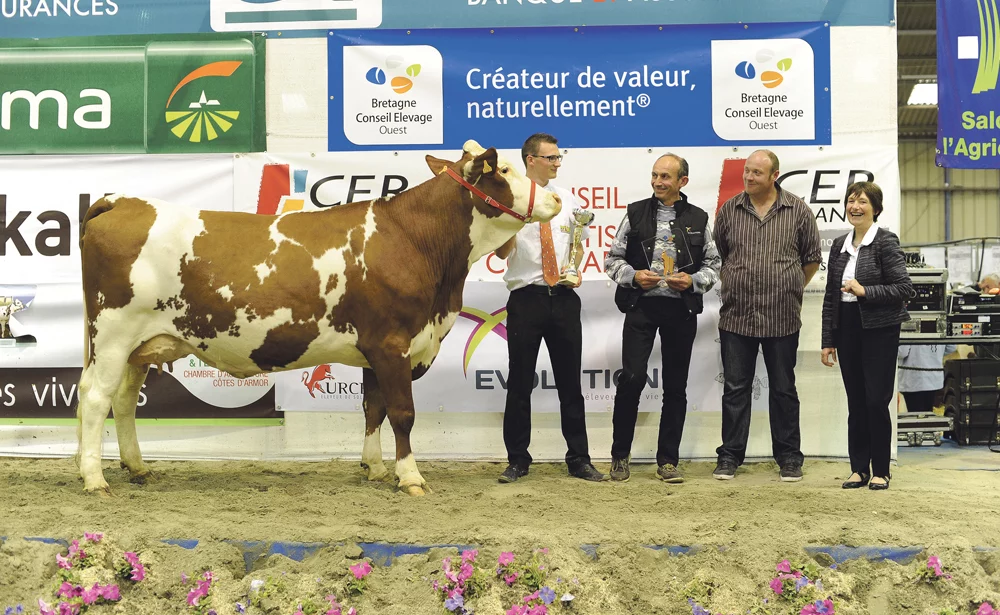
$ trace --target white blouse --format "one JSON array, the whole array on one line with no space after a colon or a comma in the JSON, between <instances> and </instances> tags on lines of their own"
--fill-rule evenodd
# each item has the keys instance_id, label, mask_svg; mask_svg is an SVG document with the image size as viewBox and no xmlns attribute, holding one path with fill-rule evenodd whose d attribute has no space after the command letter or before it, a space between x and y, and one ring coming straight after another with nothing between
<instances>
[{"instance_id":1,"label":"white blouse","mask_svg":"<svg viewBox=\"0 0 1000 615\"><path fill-rule=\"evenodd\" d=\"M853 235L853 231L846 236L841 252L846 252L850 254L850 258L844 270L841 285L841 289L851 280L855 279L856 275L857 261L858 254L860 247L869 245L873 242L878 230L876 225L872 224L865 234L859 247L855 248L852 241ZM851 293L841 292L841 302L858 302L858 297Z\"/></svg>"}]
</instances>

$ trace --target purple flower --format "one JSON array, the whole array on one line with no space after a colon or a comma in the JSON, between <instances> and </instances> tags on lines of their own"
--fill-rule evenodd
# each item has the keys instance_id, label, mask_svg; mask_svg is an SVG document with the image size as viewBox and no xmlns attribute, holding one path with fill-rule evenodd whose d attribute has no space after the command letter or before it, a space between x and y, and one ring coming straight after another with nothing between
<instances>
[{"instance_id":1,"label":"purple flower","mask_svg":"<svg viewBox=\"0 0 1000 615\"><path fill-rule=\"evenodd\" d=\"M455 593L450 597L445 600L444 605L446 609L453 612L460 609L464 608L464 597L460 594Z\"/></svg>"},{"instance_id":2,"label":"purple flower","mask_svg":"<svg viewBox=\"0 0 1000 615\"><path fill-rule=\"evenodd\" d=\"M796 579L795 586L795 592L801 592L803 588L805 588L809 583L808 577L803 576Z\"/></svg>"},{"instance_id":3,"label":"purple flower","mask_svg":"<svg viewBox=\"0 0 1000 615\"><path fill-rule=\"evenodd\" d=\"M238 614L243 615L245 615L246 611L246 607L241 603L240 602L236 602L235 604L235 608Z\"/></svg>"},{"instance_id":4,"label":"purple flower","mask_svg":"<svg viewBox=\"0 0 1000 615\"><path fill-rule=\"evenodd\" d=\"M554 590L547 586L542 588L539 592L539 596L543 603L547 605L552 603L555 599L555 594Z\"/></svg>"}]
</instances>

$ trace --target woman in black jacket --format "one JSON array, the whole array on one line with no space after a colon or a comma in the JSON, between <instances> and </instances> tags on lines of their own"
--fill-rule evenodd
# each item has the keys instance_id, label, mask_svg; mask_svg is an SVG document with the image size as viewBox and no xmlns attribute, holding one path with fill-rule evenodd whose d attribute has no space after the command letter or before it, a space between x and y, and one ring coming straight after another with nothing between
<instances>
[{"instance_id":1,"label":"woman in black jacket","mask_svg":"<svg viewBox=\"0 0 1000 615\"><path fill-rule=\"evenodd\" d=\"M903 303L914 295L897 235L873 225L883 210L881 189L871 182L857 182L848 187L845 203L846 216L854 230L833 242L827 269L827 283L822 315L822 363L832 368L840 354L841 371L848 399L848 444L853 475L841 486L846 489L868 486L872 490L888 489L892 429L889 408L892 396L901 323L910 319Z\"/></svg>"}]
</instances>

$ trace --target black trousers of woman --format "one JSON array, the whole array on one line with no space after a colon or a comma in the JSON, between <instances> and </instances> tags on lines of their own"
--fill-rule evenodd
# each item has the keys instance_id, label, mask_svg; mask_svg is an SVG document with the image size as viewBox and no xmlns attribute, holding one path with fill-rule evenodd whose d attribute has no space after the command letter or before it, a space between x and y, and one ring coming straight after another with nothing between
<instances>
[{"instance_id":1,"label":"black trousers of woman","mask_svg":"<svg viewBox=\"0 0 1000 615\"><path fill-rule=\"evenodd\" d=\"M848 400L848 445L852 472L888 477L891 447L892 426L889 405L892 399L900 331L899 325L869 329L863 329L858 302L841 302L837 348L838 358Z\"/></svg>"}]
</instances>

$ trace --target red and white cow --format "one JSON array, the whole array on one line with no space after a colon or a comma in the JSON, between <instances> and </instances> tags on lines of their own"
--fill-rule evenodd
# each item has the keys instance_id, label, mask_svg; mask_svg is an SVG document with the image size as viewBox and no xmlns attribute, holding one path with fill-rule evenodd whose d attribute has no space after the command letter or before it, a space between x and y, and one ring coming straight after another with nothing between
<instances>
[{"instance_id":1,"label":"red and white cow","mask_svg":"<svg viewBox=\"0 0 1000 615\"><path fill-rule=\"evenodd\" d=\"M461 309L464 282L472 264L510 239L527 221L548 221L562 206L557 196L541 189L495 152L469 140L458 162L425 157L436 177L396 196L317 211L287 213L277 216L196 210L152 200L113 195L99 200L86 213L81 239L86 323L85 363L79 386L78 460L86 491L110 490L101 468L101 431L112 406L123 465L138 483L151 475L139 449L134 423L136 403L148 369L190 355L240 378L334 362L363 367L366 425L362 464L370 481L389 476L381 456L380 427L387 415L396 440L396 472L401 490L421 496L426 486L412 454L409 436L414 419L411 381L427 372Z\"/></svg>"}]
</instances>

